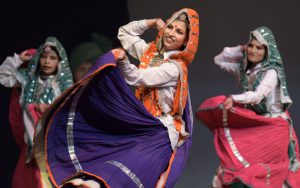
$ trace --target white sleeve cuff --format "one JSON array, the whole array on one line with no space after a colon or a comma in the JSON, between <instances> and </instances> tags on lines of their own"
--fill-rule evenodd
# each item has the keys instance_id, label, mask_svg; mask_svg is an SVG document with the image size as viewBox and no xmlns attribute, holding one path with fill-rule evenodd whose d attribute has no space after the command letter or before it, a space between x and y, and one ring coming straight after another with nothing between
<instances>
[{"instance_id":1,"label":"white sleeve cuff","mask_svg":"<svg viewBox=\"0 0 300 188\"><path fill-rule=\"evenodd\" d=\"M246 95L242 94L238 94L240 95L231 95L234 101L235 102L239 103L243 103L246 99Z\"/></svg>"}]
</instances>

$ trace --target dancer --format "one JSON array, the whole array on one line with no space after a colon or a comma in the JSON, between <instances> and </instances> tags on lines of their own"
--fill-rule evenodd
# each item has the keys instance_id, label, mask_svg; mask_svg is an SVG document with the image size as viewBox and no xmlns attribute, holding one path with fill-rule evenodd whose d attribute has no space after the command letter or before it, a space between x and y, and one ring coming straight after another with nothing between
<instances>
[{"instance_id":1,"label":"dancer","mask_svg":"<svg viewBox=\"0 0 300 188\"><path fill-rule=\"evenodd\" d=\"M45 147L46 164L51 182L56 186L87 186L91 187L97 184L102 187L173 187L182 172L186 162L191 144L192 128L192 120L190 100L188 94L187 66L192 62L197 49L199 28L198 15L193 9L183 9L173 14L166 24L160 19L152 19L133 22L120 28L118 36L124 47L131 53L135 47L138 54L144 50L144 56L135 56L141 60L140 69L129 63L124 51L120 49L115 49L105 54L99 58L88 76L74 85L49 112L44 122L47 128L45 135L41 132L42 137L45 136ZM145 44L134 32L145 30L158 26L164 26L160 30L156 41L140 48L135 45ZM127 83L137 86L137 99L133 94ZM43 149L38 149L39 154L43 154ZM127 29L130 31L127 36L124 35ZM132 43L123 40L128 37ZM132 76L131 72L139 76Z\"/></svg>"},{"instance_id":2,"label":"dancer","mask_svg":"<svg viewBox=\"0 0 300 188\"><path fill-rule=\"evenodd\" d=\"M242 93L226 97L222 96L215 97L207 100L198 109L197 116L214 134L214 144L221 163L213 182L213 187L271 187L275 188L290 187L300 187L299 156L298 141L293 127L291 118L287 110L292 103L288 93L282 59L280 55L273 35L270 29L264 27L260 27L250 33L250 40L246 46L241 45L236 47L229 48L225 48L223 52L215 57L215 64L222 69L235 75L239 81Z\"/></svg>"},{"instance_id":3,"label":"dancer","mask_svg":"<svg viewBox=\"0 0 300 188\"><path fill-rule=\"evenodd\" d=\"M6 59L0 67L0 83L7 87L15 87L21 89L20 96L15 88L11 101L12 106L10 106L10 121L15 138L21 150L18 162L14 174L12 187L16 188L21 187L23 188L28 187L42 187L40 180L40 175L36 164L32 154L33 144L33 137L36 124L40 116L53 101L65 90L72 85L73 81L66 54L60 42L55 37L48 37L43 45L41 45L37 51L33 49L24 51L18 55L17 53L12 57L7 57ZM27 66L23 67L22 65L27 62L29 62ZM16 103L19 98L19 105Z\"/></svg>"}]
</instances>

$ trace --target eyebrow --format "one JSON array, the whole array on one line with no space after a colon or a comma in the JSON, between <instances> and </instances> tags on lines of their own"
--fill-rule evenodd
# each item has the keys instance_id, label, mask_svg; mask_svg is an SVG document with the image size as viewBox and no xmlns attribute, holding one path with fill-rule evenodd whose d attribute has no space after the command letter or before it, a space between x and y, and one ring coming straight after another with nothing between
<instances>
[{"instance_id":1,"label":"eyebrow","mask_svg":"<svg viewBox=\"0 0 300 188\"><path fill-rule=\"evenodd\" d=\"M185 30L185 28L178 25L177 26L176 28L183 31ZM173 25L172 24L172 26L173 26Z\"/></svg>"}]
</instances>

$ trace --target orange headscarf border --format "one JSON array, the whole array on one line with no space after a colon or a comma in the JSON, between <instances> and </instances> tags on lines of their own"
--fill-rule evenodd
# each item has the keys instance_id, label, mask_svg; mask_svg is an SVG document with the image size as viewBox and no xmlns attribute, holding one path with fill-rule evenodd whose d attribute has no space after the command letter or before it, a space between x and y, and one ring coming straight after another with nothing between
<instances>
[{"instance_id":1,"label":"orange headscarf border","mask_svg":"<svg viewBox=\"0 0 300 188\"><path fill-rule=\"evenodd\" d=\"M177 17L183 13L187 14L189 21L189 30L188 41L186 46L184 50L174 54L170 58L171 62L175 62L181 73L180 78L177 85L176 92L173 105L173 110L171 114L178 117L179 124L182 124L181 119L182 114L185 107L188 94L188 72L187 67L193 60L197 51L199 36L199 18L198 14L195 10L188 8L184 8L173 14L170 19L167 20L167 25L174 21ZM158 93L156 89L149 89L142 87L137 87L136 94L137 98L141 100L143 97L143 102L147 110L155 116L160 115L161 111L158 107L159 104L153 105L153 101L148 100L155 99L157 104L158 98ZM148 68L151 60L158 51L162 44L162 40L163 34L165 28L162 28L159 32L157 37L155 41L151 43L149 47L139 61L141 61L139 68L144 69ZM181 128L178 126L175 128L180 132Z\"/></svg>"},{"instance_id":2,"label":"orange headscarf border","mask_svg":"<svg viewBox=\"0 0 300 188\"><path fill-rule=\"evenodd\" d=\"M199 36L199 18L198 14L195 10L187 8L186 8L174 13L168 21L166 25L167 25L174 21L177 17L183 13L187 14L189 21L189 38L186 46L184 50L172 55L169 60L169 62L174 63L178 68L180 72L180 78L179 78L173 103L173 110L171 114L174 118L174 124L176 129L180 134L179 140L179 144L184 142L188 135L185 131L185 124L182 119L183 111L186 105L189 90L188 85L188 72L187 67L193 60L197 51ZM161 110L158 103L158 90L154 88L150 88L138 87L136 90L136 97L141 100L149 112L155 116L159 116L161 114ZM165 27L159 31L156 41L152 42L140 60L141 62L139 68L144 69L148 68L151 61L154 56L160 49L162 45L162 40L163 34ZM162 184L164 188L167 181L176 152L176 149L170 158L168 168L161 176L165 176ZM159 187L158 183L155 187ZM162 179L160 177L159 183Z\"/></svg>"}]
</instances>

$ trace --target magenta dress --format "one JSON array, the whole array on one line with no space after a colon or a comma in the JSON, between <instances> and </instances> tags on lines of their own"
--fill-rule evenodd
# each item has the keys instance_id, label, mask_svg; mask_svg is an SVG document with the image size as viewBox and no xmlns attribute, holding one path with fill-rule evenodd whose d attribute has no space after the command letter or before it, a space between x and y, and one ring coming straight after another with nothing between
<instances>
[{"instance_id":1,"label":"magenta dress","mask_svg":"<svg viewBox=\"0 0 300 188\"><path fill-rule=\"evenodd\" d=\"M214 135L214 143L216 151L220 160L220 168L217 175L224 185L229 185L235 182L241 182L249 187L262 188L281 188L285 180L291 187L300 187L300 175L299 170L289 168L290 162L290 158L288 153L289 149L290 138L294 140L296 151L296 157L299 162L299 155L298 142L295 133L288 120L281 117L275 118L269 118L259 115L252 111L242 106L234 106L233 110L223 110L223 103L227 97L223 96L218 96L205 100L200 106L196 114L199 119L211 130Z\"/></svg>"}]
</instances>

